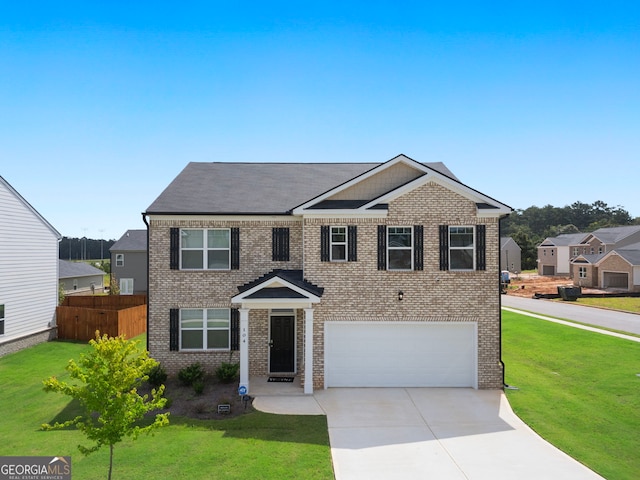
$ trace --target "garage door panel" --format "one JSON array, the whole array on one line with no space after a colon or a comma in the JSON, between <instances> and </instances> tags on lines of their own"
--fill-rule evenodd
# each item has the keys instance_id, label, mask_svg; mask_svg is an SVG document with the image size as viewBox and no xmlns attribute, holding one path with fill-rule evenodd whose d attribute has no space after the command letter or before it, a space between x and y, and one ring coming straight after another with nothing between
<instances>
[{"instance_id":1,"label":"garage door panel","mask_svg":"<svg viewBox=\"0 0 640 480\"><path fill-rule=\"evenodd\" d=\"M325 350L325 371L327 387L354 387L358 386L377 387L458 386L463 387L475 386L475 325L468 323L404 323L360 322L344 323L326 323Z\"/></svg>"}]
</instances>

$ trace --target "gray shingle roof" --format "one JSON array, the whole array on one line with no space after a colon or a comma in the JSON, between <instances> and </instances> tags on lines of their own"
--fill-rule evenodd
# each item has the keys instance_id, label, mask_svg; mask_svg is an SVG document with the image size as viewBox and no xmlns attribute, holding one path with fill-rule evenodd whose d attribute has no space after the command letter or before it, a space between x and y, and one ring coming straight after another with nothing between
<instances>
[{"instance_id":1,"label":"gray shingle roof","mask_svg":"<svg viewBox=\"0 0 640 480\"><path fill-rule=\"evenodd\" d=\"M110 251L147 251L147 230L127 230L120 239L111 246Z\"/></svg>"},{"instance_id":2,"label":"gray shingle roof","mask_svg":"<svg viewBox=\"0 0 640 480\"><path fill-rule=\"evenodd\" d=\"M636 225L634 226L630 226L608 227L599 229L594 231L591 235L597 238L602 242L606 244L614 244L619 242L630 235L635 233L640 232L640 226Z\"/></svg>"},{"instance_id":3,"label":"gray shingle roof","mask_svg":"<svg viewBox=\"0 0 640 480\"><path fill-rule=\"evenodd\" d=\"M556 237L548 237L542 242L540 246L546 246L550 245L557 246L567 246L579 244L588 234L582 233L576 233L574 234L562 234Z\"/></svg>"},{"instance_id":4,"label":"gray shingle roof","mask_svg":"<svg viewBox=\"0 0 640 480\"><path fill-rule=\"evenodd\" d=\"M636 266L640 266L640 243L636 243L622 248L620 249L616 249L615 252L628 261L631 265Z\"/></svg>"},{"instance_id":5,"label":"gray shingle roof","mask_svg":"<svg viewBox=\"0 0 640 480\"><path fill-rule=\"evenodd\" d=\"M68 278L72 278L101 275L105 275L103 271L84 262L72 262L64 260L59 260L59 279Z\"/></svg>"},{"instance_id":6,"label":"gray shingle roof","mask_svg":"<svg viewBox=\"0 0 640 480\"><path fill-rule=\"evenodd\" d=\"M380 163L224 163L220 162L202 163L191 162L185 168L147 209L146 214L177 214L181 213L224 214L279 214L288 213L294 208L382 164ZM424 165L457 181L455 177L442 162L424 163Z\"/></svg>"}]
</instances>

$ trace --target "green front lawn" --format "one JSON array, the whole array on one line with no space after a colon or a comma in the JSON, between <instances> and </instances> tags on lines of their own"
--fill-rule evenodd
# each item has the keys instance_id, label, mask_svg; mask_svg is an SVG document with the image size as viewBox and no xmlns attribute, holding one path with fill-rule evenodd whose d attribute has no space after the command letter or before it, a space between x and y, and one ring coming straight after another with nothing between
<instances>
[{"instance_id":1,"label":"green front lawn","mask_svg":"<svg viewBox=\"0 0 640 480\"><path fill-rule=\"evenodd\" d=\"M640 370L640 343L630 341L578 329L509 312L503 310L503 358L506 368L506 383L520 390L506 390L509 401L518 416L547 440L609 480L638 478L640 470Z\"/></svg>"},{"instance_id":2,"label":"green front lawn","mask_svg":"<svg viewBox=\"0 0 640 480\"><path fill-rule=\"evenodd\" d=\"M253 412L242 416L223 420L200 421L171 416L169 426L162 428L152 437L141 436L137 441L126 439L115 446L114 479L146 478L233 479L299 479L333 479L326 416L282 416ZM82 456L76 446L90 443L76 430L42 432L39 425L56 419L70 418L78 408L66 396L42 391L42 380L52 375L66 377L65 366L70 358L78 359L80 354L89 347L85 344L66 342L50 342L0 359L0 382L5 400L5 411L0 422L0 455L72 456L73 479L105 479L108 468L108 447L87 457Z\"/></svg>"},{"instance_id":3,"label":"green front lawn","mask_svg":"<svg viewBox=\"0 0 640 480\"><path fill-rule=\"evenodd\" d=\"M592 306L636 313L640 313L640 297L617 297L612 298L592 297L581 297L576 300L576 303L587 306Z\"/></svg>"}]
</instances>

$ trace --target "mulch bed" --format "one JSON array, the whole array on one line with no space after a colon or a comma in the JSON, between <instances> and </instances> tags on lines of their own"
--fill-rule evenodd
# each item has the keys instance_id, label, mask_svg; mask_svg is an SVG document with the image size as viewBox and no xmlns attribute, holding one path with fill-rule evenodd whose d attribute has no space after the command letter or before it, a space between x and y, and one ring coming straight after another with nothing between
<instances>
[{"instance_id":1,"label":"mulch bed","mask_svg":"<svg viewBox=\"0 0 640 480\"><path fill-rule=\"evenodd\" d=\"M242 396L238 395L237 388L237 382L227 383L221 383L215 378L206 377L204 383L205 387L201 394L196 394L193 387L184 385L176 378L169 378L164 382L165 388L164 397L168 399L168 408L153 413L161 413L170 412L171 416L181 416L200 420L219 419L226 419L254 411L250 400L245 404ZM218 413L218 404L230 404L230 413ZM141 394L150 392L149 386L139 390Z\"/></svg>"}]
</instances>

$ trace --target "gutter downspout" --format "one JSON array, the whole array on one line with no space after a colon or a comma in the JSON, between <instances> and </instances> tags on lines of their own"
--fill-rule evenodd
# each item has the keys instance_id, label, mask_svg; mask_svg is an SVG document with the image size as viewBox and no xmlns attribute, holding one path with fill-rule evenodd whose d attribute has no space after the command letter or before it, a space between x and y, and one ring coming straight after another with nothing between
<instances>
[{"instance_id":1,"label":"gutter downspout","mask_svg":"<svg viewBox=\"0 0 640 480\"><path fill-rule=\"evenodd\" d=\"M146 327L147 335L146 346L146 350L149 351L149 327L150 307L149 303L150 299L150 293L149 289L150 285L149 278L149 246L150 242L149 240L150 234L149 227L149 223L147 222L146 213L142 211L142 219L145 224L147 228L147 263L147 310Z\"/></svg>"},{"instance_id":2,"label":"gutter downspout","mask_svg":"<svg viewBox=\"0 0 640 480\"><path fill-rule=\"evenodd\" d=\"M505 383L505 365L502 358L502 299L501 286L502 258L500 244L502 236L502 220L508 217L508 215L500 218L498 223L499 227L499 270L497 278L498 283L499 299L499 362L502 366L502 376L503 390L510 387Z\"/></svg>"}]
</instances>

